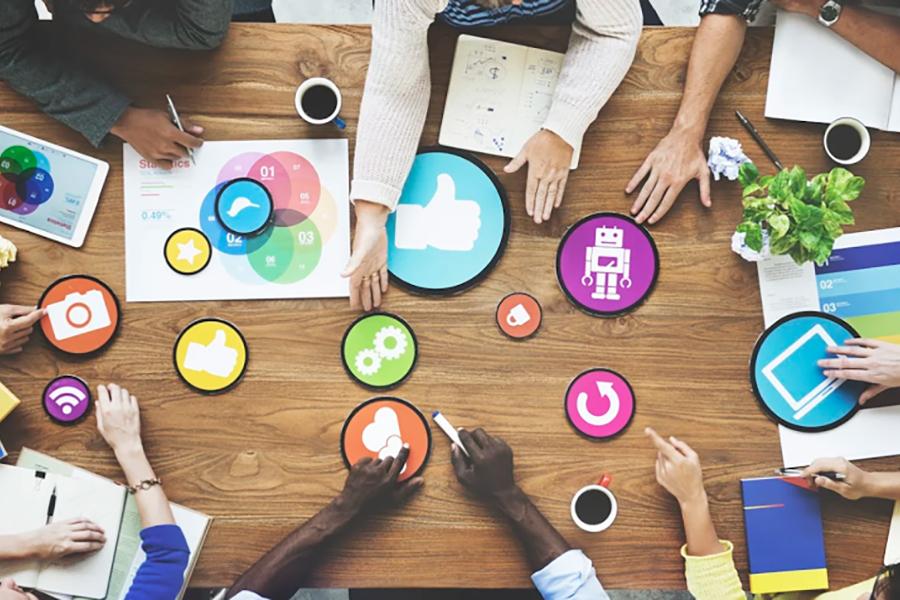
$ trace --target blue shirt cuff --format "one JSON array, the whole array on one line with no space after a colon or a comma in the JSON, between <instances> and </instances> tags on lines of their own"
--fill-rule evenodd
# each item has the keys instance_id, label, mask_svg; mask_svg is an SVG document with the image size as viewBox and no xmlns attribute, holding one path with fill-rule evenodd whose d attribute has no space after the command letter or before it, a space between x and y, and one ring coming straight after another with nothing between
<instances>
[{"instance_id":1,"label":"blue shirt cuff","mask_svg":"<svg viewBox=\"0 0 900 600\"><path fill-rule=\"evenodd\" d=\"M610 600L596 576L596 572L590 559L580 550L573 549L562 554L542 569L531 576L533 582L536 588L545 600Z\"/></svg>"}]
</instances>

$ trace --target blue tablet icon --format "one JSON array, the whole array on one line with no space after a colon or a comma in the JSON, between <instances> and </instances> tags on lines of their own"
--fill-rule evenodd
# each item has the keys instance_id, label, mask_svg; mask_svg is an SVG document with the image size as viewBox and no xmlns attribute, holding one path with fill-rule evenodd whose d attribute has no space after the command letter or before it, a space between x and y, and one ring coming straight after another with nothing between
<instances>
[{"instance_id":1,"label":"blue tablet icon","mask_svg":"<svg viewBox=\"0 0 900 600\"><path fill-rule=\"evenodd\" d=\"M840 346L849 338L857 337L856 331L848 324L833 316L815 312L803 312L787 316L776 323L763 334L757 343L751 362L751 378L755 394L767 413L780 423L790 428L803 431L819 431L836 427L851 418L859 408L858 399L865 387L863 383L826 377L817 362L822 359L835 357L827 352L828 346Z\"/></svg>"},{"instance_id":2,"label":"blue tablet icon","mask_svg":"<svg viewBox=\"0 0 900 600\"><path fill-rule=\"evenodd\" d=\"M447 294L462 291L481 280L499 260L507 241L509 229L509 213L504 190L495 176L485 165L467 153L445 149L429 149L418 153L402 192L397 209L387 220L388 250L388 269L394 279L412 291L433 294Z\"/></svg>"},{"instance_id":3,"label":"blue tablet icon","mask_svg":"<svg viewBox=\"0 0 900 600\"><path fill-rule=\"evenodd\" d=\"M215 207L216 217L225 229L234 234L248 236L252 236L261 233L271 225L274 207L271 195L265 186L256 180L245 178L239 178L231 181L222 186L217 195Z\"/></svg>"}]
</instances>

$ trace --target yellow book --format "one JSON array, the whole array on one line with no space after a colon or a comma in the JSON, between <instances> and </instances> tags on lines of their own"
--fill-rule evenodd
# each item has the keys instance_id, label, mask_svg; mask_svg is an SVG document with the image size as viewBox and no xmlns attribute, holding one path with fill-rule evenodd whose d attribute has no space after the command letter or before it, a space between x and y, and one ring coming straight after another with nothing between
<instances>
[{"instance_id":1,"label":"yellow book","mask_svg":"<svg viewBox=\"0 0 900 600\"><path fill-rule=\"evenodd\" d=\"M20 404L20 401L7 387L0 383L0 423Z\"/></svg>"}]
</instances>

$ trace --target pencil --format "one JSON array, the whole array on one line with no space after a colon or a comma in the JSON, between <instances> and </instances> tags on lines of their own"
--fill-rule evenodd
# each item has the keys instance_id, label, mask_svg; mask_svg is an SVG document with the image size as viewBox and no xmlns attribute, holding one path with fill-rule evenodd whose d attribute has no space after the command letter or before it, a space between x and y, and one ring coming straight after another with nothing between
<instances>
[{"instance_id":1,"label":"pencil","mask_svg":"<svg viewBox=\"0 0 900 600\"><path fill-rule=\"evenodd\" d=\"M784 166L768 145L762 138L759 133L753 125L741 112L736 110L735 113L739 121L750 134L767 156L779 170L783 170Z\"/></svg>"}]
</instances>

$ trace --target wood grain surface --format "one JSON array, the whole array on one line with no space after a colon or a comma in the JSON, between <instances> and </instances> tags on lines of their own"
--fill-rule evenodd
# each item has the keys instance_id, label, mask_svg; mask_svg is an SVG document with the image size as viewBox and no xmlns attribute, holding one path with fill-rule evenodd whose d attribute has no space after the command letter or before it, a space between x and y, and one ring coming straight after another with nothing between
<instances>
[{"instance_id":1,"label":"wood grain surface","mask_svg":"<svg viewBox=\"0 0 900 600\"><path fill-rule=\"evenodd\" d=\"M594 210L628 211L625 183L669 126L679 102L693 29L645 29L633 68L585 138L581 166L570 178L565 202L547 225L535 226L523 212L524 176L502 174L503 159L484 157L508 189L513 207L512 234L501 263L481 285L459 296L439 299L416 297L392 288L384 307L407 318L421 342L419 368L396 393L427 411L440 407L459 426L480 426L507 439L516 451L518 481L570 541L590 554L605 585L612 588L682 588L684 584L679 548L684 539L676 504L654 481L654 452L641 432L648 424L688 441L702 454L713 513L722 536L736 542L736 560L746 583L746 562L738 478L768 474L781 461L776 428L757 407L747 377L748 356L763 325L755 269L730 252L730 236L740 217L740 192L735 183L714 184L712 211L700 206L695 185L688 188L671 214L652 230L662 256L659 282L648 302L633 314L613 319L590 318L568 303L555 282L554 259L558 240L568 226ZM295 526L313 514L340 490L346 474L338 449L339 431L347 412L371 395L348 380L339 358L340 337L355 316L344 300L127 304L120 336L104 355L84 362L61 357L37 335L22 356L0 362L0 378L25 401L0 427L0 437L11 450L26 445L117 479L122 475L91 420L70 429L50 424L38 402L43 385L56 374L76 373L94 384L115 380L129 386L142 400L146 447L171 499L216 517L192 583L196 586L226 585ZM368 27L235 25L221 50L210 53L163 52L110 41L71 40L82 61L107 74L142 105L163 108L166 92L216 140L265 139L345 136L353 141L370 46ZM465 493L452 475L447 441L437 432L424 491L405 507L359 520L338 546L325 553L309 585L367 587L528 587L529 573L521 549L498 516ZM78 135L40 113L33 104L0 83L0 123L107 160L113 166L87 242L80 252L5 226L0 231L20 246L19 262L3 274L2 302L31 303L56 277L81 271L103 278L124 298L122 145L114 139L95 151ZM754 28L715 108L708 133L741 138L749 155L766 171L771 165L734 118L733 109L743 110L784 161L817 172L831 168L821 147L822 125L772 121L763 117L772 30ZM192 319L209 314L234 321L248 338L252 356L245 380L226 396L206 397L189 391L173 372L171 353L176 334ZM562 396L573 375L596 365L612 368L628 376L637 393L637 414L628 432L612 441L593 443L574 433L563 416ZM825 498L827 549L833 586L873 576L882 557L891 506L887 501L851 502ZM857 207L858 230L900 225L900 137L874 131L870 156L855 170L869 182ZM347 132L306 126L295 114L292 94L302 78L329 75L343 90ZM572 493L604 472L612 474L621 512L615 527L597 536L578 531L567 514ZM536 338L520 344L503 339L492 319L498 299L515 289L529 291L543 302L545 322ZM431 34L433 93L422 144L436 144L456 33L438 26ZM565 29L513 27L483 33L562 51L568 41ZM872 468L898 468L896 458L870 462Z\"/></svg>"}]
</instances>

